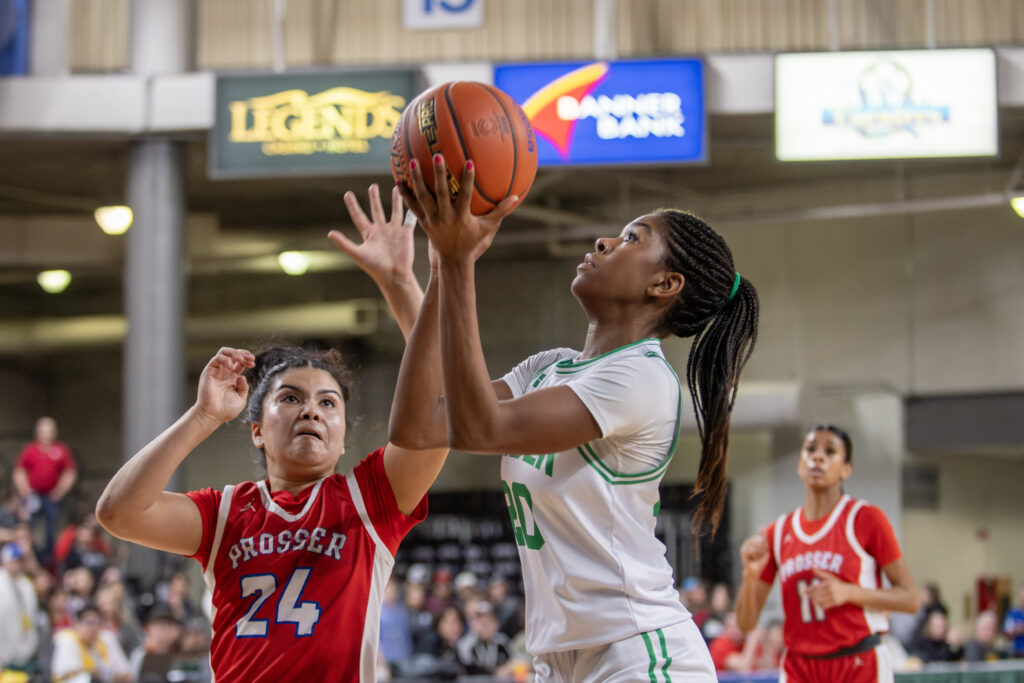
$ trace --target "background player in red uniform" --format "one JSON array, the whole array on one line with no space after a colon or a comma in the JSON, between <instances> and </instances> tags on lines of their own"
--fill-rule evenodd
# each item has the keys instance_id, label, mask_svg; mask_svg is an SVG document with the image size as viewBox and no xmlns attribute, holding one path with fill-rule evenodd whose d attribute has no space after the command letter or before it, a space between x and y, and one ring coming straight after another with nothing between
<instances>
[{"instance_id":1,"label":"background player in red uniform","mask_svg":"<svg viewBox=\"0 0 1024 683\"><path fill-rule=\"evenodd\" d=\"M256 357L247 350L221 348L200 376L197 401L180 419L128 461L106 487L97 508L97 518L112 534L150 547L191 556L200 561L213 595L214 614L210 661L218 683L233 681L373 681L375 676L382 595L400 539L427 513L426 493L443 464L448 449L408 450L388 444L367 456L347 475L333 474L345 446L345 378L334 356L295 348L273 349ZM370 188L372 220L367 218L350 192L345 202L364 240L360 246L333 232L331 238L375 279L408 336L423 295L412 273L412 227L402 223L401 198L394 192L392 218L385 219L377 187ZM163 490L172 474L189 453L221 425L237 416L245 406L253 443L265 456L267 479L183 494ZM410 388L400 379L395 399Z\"/></svg>"},{"instance_id":2,"label":"background player in red uniform","mask_svg":"<svg viewBox=\"0 0 1024 683\"><path fill-rule=\"evenodd\" d=\"M805 484L805 506L780 517L761 534L747 539L742 546L743 580L736 604L737 623L746 633L754 628L776 575L780 577L784 617L785 653L780 681L843 681L847 683L893 681L893 672L879 635L889 628L883 611L916 612L919 602L918 593L887 518L881 510L843 493L842 484L852 473L852 443L845 431L830 425L817 425L807 434L798 463L798 474ZM884 589L881 576L884 572L892 587Z\"/></svg>"}]
</instances>

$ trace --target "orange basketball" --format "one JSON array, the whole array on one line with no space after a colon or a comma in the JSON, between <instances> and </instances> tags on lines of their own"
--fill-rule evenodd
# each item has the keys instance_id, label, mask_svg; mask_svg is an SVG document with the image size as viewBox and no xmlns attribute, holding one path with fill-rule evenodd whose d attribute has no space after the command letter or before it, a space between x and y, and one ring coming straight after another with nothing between
<instances>
[{"instance_id":1,"label":"orange basketball","mask_svg":"<svg viewBox=\"0 0 1024 683\"><path fill-rule=\"evenodd\" d=\"M537 147L533 128L520 106L506 93L488 84L471 81L455 81L434 87L417 96L403 112L393 134L390 151L392 175L397 183L409 185L409 161L414 159L420 164L426 185L432 191L434 186L434 154L443 154L447 169L449 191L454 198L459 193L463 168L467 159L474 162L475 182L470 211L476 215L487 213L508 195L518 195L520 203L534 182L537 166Z\"/></svg>"}]
</instances>

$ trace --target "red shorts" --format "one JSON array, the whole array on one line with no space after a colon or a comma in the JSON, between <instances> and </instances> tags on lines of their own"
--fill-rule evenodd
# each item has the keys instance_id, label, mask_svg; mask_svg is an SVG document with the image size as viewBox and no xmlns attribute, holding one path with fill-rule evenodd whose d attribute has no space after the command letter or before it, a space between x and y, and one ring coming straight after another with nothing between
<instances>
[{"instance_id":1,"label":"red shorts","mask_svg":"<svg viewBox=\"0 0 1024 683\"><path fill-rule=\"evenodd\" d=\"M883 643L871 650L846 656L827 659L811 658L788 652L784 655L781 667L779 683L893 683L894 675L888 651Z\"/></svg>"}]
</instances>

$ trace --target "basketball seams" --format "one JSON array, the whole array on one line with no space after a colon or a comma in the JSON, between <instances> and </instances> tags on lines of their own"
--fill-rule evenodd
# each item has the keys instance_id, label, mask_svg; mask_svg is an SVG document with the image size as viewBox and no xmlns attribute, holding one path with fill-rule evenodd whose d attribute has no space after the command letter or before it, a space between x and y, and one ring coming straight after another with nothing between
<instances>
[{"instance_id":1,"label":"basketball seams","mask_svg":"<svg viewBox=\"0 0 1024 683\"><path fill-rule=\"evenodd\" d=\"M460 122L455 114L456 110L454 106L450 92L456 83L452 83L443 89L443 96L449 112L449 116L455 131L464 159L470 159L469 150L462 132L462 128ZM482 190L478 181L474 178L474 192L493 206L498 203ZM486 93L491 94L489 90L483 89ZM515 172L513 166L513 178Z\"/></svg>"},{"instance_id":2,"label":"basketball seams","mask_svg":"<svg viewBox=\"0 0 1024 683\"><path fill-rule=\"evenodd\" d=\"M508 122L511 141L513 163L508 185L504 193L505 196L512 194L516 179L519 172L519 164L518 151L519 143L516 128L511 115L505 103L496 90L485 89L488 95L494 99L502 110Z\"/></svg>"}]
</instances>

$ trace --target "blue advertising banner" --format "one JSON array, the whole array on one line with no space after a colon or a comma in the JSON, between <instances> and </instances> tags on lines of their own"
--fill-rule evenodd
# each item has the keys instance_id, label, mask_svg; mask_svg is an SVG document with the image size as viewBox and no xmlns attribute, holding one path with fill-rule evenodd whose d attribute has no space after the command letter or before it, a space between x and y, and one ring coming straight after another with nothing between
<instances>
[{"instance_id":1,"label":"blue advertising banner","mask_svg":"<svg viewBox=\"0 0 1024 683\"><path fill-rule=\"evenodd\" d=\"M543 166L572 165L603 165L636 163L701 162L707 160L703 62L699 59L690 59L502 64L495 66L494 84L520 103L532 123L539 142L539 163Z\"/></svg>"},{"instance_id":2,"label":"blue advertising banner","mask_svg":"<svg viewBox=\"0 0 1024 683\"><path fill-rule=\"evenodd\" d=\"M23 75L28 71L29 12L29 0L0 0L0 76Z\"/></svg>"}]
</instances>

